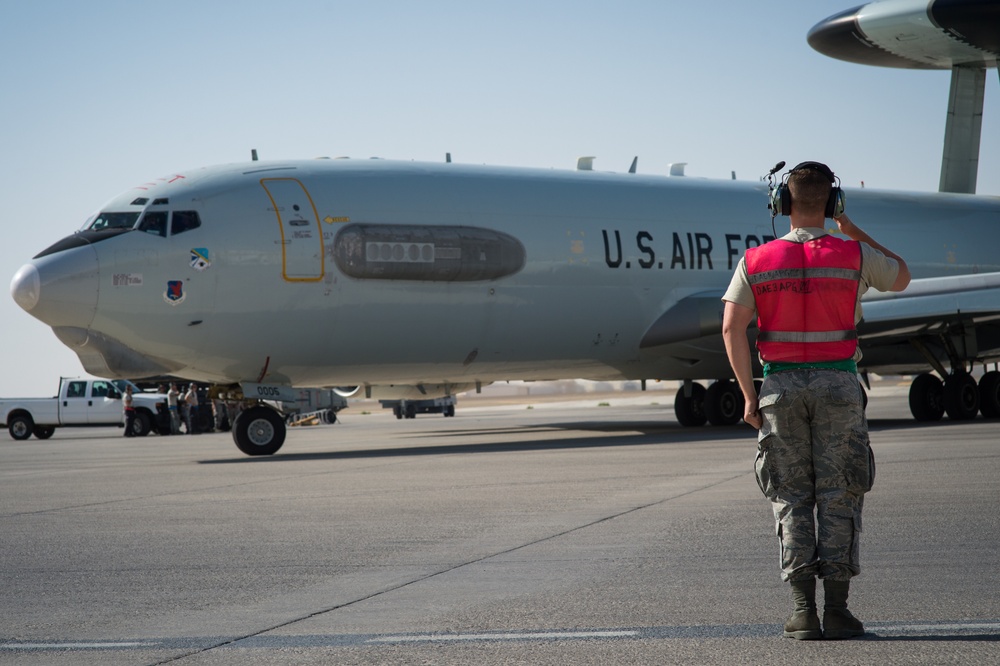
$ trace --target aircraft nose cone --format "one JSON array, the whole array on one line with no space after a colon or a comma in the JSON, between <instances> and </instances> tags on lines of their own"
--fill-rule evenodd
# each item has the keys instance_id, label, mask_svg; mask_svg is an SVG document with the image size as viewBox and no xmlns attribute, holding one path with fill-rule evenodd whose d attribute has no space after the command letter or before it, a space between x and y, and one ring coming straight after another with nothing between
<instances>
[{"instance_id":1,"label":"aircraft nose cone","mask_svg":"<svg viewBox=\"0 0 1000 666\"><path fill-rule=\"evenodd\" d=\"M36 259L21 268L14 276L11 283L11 295L19 306L33 316L50 326L69 326L88 328L93 320L97 309L99 267L96 253L91 246L82 246Z\"/></svg>"},{"instance_id":2,"label":"aircraft nose cone","mask_svg":"<svg viewBox=\"0 0 1000 666\"><path fill-rule=\"evenodd\" d=\"M37 270L33 264L26 264L14 275L10 287L11 294L15 302L23 309L29 312L34 308L38 301L40 290L40 278Z\"/></svg>"}]
</instances>

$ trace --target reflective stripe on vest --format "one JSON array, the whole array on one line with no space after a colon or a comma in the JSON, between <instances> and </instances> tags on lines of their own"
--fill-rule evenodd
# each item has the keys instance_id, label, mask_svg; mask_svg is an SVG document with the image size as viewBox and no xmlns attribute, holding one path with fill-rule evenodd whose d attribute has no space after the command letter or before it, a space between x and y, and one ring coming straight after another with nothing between
<instances>
[{"instance_id":1,"label":"reflective stripe on vest","mask_svg":"<svg viewBox=\"0 0 1000 666\"><path fill-rule=\"evenodd\" d=\"M857 348L857 337L854 318L861 272L861 251L859 243L827 235L802 243L780 239L746 251L746 267L758 312L758 325L760 332L756 345L765 362L790 362L795 363L837 361L852 358Z\"/></svg>"}]
</instances>

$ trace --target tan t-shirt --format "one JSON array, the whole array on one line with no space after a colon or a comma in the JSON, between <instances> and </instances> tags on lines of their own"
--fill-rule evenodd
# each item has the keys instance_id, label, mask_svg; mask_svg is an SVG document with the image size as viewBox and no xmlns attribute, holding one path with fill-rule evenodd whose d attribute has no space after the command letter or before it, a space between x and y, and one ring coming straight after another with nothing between
<instances>
[{"instance_id":1,"label":"tan t-shirt","mask_svg":"<svg viewBox=\"0 0 1000 666\"><path fill-rule=\"evenodd\" d=\"M862 313L860 298L871 288L881 291L889 291L898 274L898 262L865 243L861 243L862 256L861 277L858 293L858 300L855 310L855 322L861 321ZM753 309L756 314L756 306L746 269L744 256L739 261L730 284L722 299ZM810 227L793 229L780 239L802 243L829 234L823 229ZM861 360L860 348L855 354L854 361Z\"/></svg>"}]
</instances>

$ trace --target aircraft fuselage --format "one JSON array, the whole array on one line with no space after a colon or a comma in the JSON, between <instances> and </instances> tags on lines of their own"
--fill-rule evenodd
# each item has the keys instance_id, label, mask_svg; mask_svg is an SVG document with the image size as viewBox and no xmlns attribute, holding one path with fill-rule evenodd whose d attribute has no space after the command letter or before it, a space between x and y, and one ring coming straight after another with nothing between
<instances>
[{"instance_id":1,"label":"aircraft fuselage","mask_svg":"<svg viewBox=\"0 0 1000 666\"><path fill-rule=\"evenodd\" d=\"M320 160L232 165L185 173L131 190L102 207L102 213L135 213L139 230L86 231L39 255L14 278L14 298L77 352L89 372L107 377L137 377L164 374L217 383L260 381L293 386L416 384L462 385L500 380L581 377L596 379L693 379L731 376L712 311L666 318L667 334L650 336L652 325L684 298L701 295L721 313L719 299L744 251L773 237L765 183L364 160ZM1000 198L848 191L848 210L859 225L906 257L915 278L1000 271L993 243L982 243L1000 223ZM168 225L193 216L201 225L168 230ZM787 231L787 219L776 219L778 236Z\"/></svg>"}]
</instances>

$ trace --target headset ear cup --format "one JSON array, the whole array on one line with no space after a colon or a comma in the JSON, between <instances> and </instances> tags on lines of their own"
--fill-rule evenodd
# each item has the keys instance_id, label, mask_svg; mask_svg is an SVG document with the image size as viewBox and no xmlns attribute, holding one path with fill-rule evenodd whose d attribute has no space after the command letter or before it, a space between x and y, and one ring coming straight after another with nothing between
<instances>
[{"instance_id":1,"label":"headset ear cup","mask_svg":"<svg viewBox=\"0 0 1000 666\"><path fill-rule=\"evenodd\" d=\"M825 211L826 218L835 218L840 216L844 213L845 207L845 199L843 191L840 187L832 187Z\"/></svg>"},{"instance_id":2,"label":"headset ear cup","mask_svg":"<svg viewBox=\"0 0 1000 666\"><path fill-rule=\"evenodd\" d=\"M786 184L781 184L778 189L779 205L779 213L784 216L790 216L792 205L790 190Z\"/></svg>"}]
</instances>

